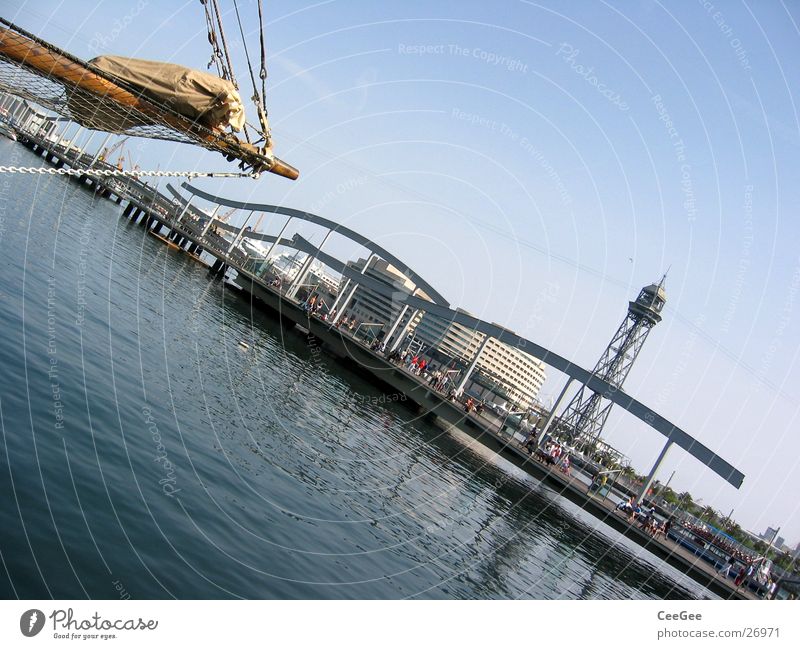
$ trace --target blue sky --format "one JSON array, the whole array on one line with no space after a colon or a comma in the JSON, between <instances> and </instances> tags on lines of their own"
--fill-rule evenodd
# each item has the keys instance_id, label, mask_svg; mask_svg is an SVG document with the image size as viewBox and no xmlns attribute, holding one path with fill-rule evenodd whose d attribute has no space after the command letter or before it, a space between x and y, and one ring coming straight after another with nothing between
<instances>
[{"instance_id":1,"label":"blue sky","mask_svg":"<svg viewBox=\"0 0 800 649\"><path fill-rule=\"evenodd\" d=\"M277 154L302 170L301 180L197 181L214 192L315 211L371 236L413 266L455 304L514 329L585 366L593 366L641 286L657 280L669 268L665 319L652 333L625 388L741 468L747 477L740 491L728 486L679 450L670 451L661 479L677 471L671 484L728 513L755 532L781 524L787 541L800 542L795 486L798 479L798 362L800 266L797 163L800 140L797 102L800 9L788 3L686 2L541 2L377 3L371 2L267 3L268 101ZM37 2L3 2L3 15L83 58L110 53L175 62L202 69L211 57L199 2ZM138 141L132 151L142 168L222 170L227 165L220 156L173 144ZM606 436L644 471L655 458L663 439L633 418L618 411L610 417ZM223 2L226 28L243 94L250 90L231 3ZM258 46L256 3L240 1L251 53ZM564 379L553 371L543 395L556 395ZM358 252L333 238L329 250L345 256Z\"/></svg>"}]
</instances>

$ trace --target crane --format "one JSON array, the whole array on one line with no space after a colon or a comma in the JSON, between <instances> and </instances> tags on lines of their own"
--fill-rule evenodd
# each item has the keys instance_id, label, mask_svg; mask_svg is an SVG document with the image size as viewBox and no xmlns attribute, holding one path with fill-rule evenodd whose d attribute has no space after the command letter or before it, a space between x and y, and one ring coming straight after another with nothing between
<instances>
[{"instance_id":1,"label":"crane","mask_svg":"<svg viewBox=\"0 0 800 649\"><path fill-rule=\"evenodd\" d=\"M100 155L98 159L102 162L106 161L108 157L120 148L128 140L130 136L126 136L117 141L114 145L109 148L104 148Z\"/></svg>"},{"instance_id":2,"label":"crane","mask_svg":"<svg viewBox=\"0 0 800 649\"><path fill-rule=\"evenodd\" d=\"M217 220L223 223L227 223L230 217L233 213L237 211L238 208L231 208L231 209L225 212L224 214L217 218Z\"/></svg>"}]
</instances>

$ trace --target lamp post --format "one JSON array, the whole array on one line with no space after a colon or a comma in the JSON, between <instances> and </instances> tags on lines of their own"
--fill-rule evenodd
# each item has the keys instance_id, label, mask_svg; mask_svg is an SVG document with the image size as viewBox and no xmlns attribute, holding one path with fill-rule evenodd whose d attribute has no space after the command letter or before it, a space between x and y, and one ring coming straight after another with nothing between
<instances>
[{"instance_id":1,"label":"lamp post","mask_svg":"<svg viewBox=\"0 0 800 649\"><path fill-rule=\"evenodd\" d=\"M672 444L672 440L667 440L645 480L641 490L636 500L639 504L643 501L655 477L655 476Z\"/></svg>"},{"instance_id":2,"label":"lamp post","mask_svg":"<svg viewBox=\"0 0 800 649\"><path fill-rule=\"evenodd\" d=\"M385 338L384 345L388 345L392 338L397 328L409 309L409 305L404 305L399 314L391 326Z\"/></svg>"},{"instance_id":3,"label":"lamp post","mask_svg":"<svg viewBox=\"0 0 800 649\"><path fill-rule=\"evenodd\" d=\"M409 318L399 334L396 336L395 340L391 345L389 349L389 353L394 352L402 343L406 338L409 330L413 322L415 321L421 310L419 309L415 309L410 318Z\"/></svg>"},{"instance_id":4,"label":"lamp post","mask_svg":"<svg viewBox=\"0 0 800 649\"><path fill-rule=\"evenodd\" d=\"M230 255L239 242L246 228L248 223L254 212L255 211L250 211L250 212L239 230L234 237L230 245L227 250L226 255Z\"/></svg>"},{"instance_id":5,"label":"lamp post","mask_svg":"<svg viewBox=\"0 0 800 649\"><path fill-rule=\"evenodd\" d=\"M355 280L352 281L353 285L347 296L342 303L338 310L338 313L344 313L347 309L359 285ZM370 253L364 265L359 274L365 275L373 257L377 257L374 253ZM340 291L340 294L335 303L333 308L336 308L343 291ZM335 320L330 326L329 329L333 328ZM348 278L348 287L351 283Z\"/></svg>"},{"instance_id":6,"label":"lamp post","mask_svg":"<svg viewBox=\"0 0 800 649\"><path fill-rule=\"evenodd\" d=\"M295 287L296 291L302 288L316 289L320 284L300 284ZM300 303L303 307L307 305L311 296L314 292L314 290L311 290L305 300L301 303Z\"/></svg>"},{"instance_id":7,"label":"lamp post","mask_svg":"<svg viewBox=\"0 0 800 649\"><path fill-rule=\"evenodd\" d=\"M340 280L337 292L337 296L331 306L331 310L335 310L344 294L348 290L351 280L347 278L342 286L341 278Z\"/></svg>"},{"instance_id":8,"label":"lamp post","mask_svg":"<svg viewBox=\"0 0 800 649\"><path fill-rule=\"evenodd\" d=\"M769 560L769 554L777 538L781 528L780 525L775 531L765 552L764 557Z\"/></svg>"},{"instance_id":9,"label":"lamp post","mask_svg":"<svg viewBox=\"0 0 800 649\"><path fill-rule=\"evenodd\" d=\"M186 203L178 215L173 222L176 225L180 223L183 217L189 208L193 199L195 198L193 194Z\"/></svg>"}]
</instances>

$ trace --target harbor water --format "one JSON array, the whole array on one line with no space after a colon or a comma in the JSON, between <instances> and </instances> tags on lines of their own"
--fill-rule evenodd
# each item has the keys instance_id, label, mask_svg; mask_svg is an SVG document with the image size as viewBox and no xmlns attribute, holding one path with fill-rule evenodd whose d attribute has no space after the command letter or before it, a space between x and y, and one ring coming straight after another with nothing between
<instances>
[{"instance_id":1,"label":"harbor water","mask_svg":"<svg viewBox=\"0 0 800 649\"><path fill-rule=\"evenodd\" d=\"M707 591L534 480L512 474L511 466L459 431L446 431L421 418L401 394L386 394L357 372L333 359L298 330L290 330L218 281L211 281L205 266L145 234L142 228L120 218L121 207L62 177L6 174L0 180L0 368L0 494L0 595L5 598L458 598L621 599L713 597ZM17 144L0 139L1 164L40 166L42 161Z\"/></svg>"}]
</instances>

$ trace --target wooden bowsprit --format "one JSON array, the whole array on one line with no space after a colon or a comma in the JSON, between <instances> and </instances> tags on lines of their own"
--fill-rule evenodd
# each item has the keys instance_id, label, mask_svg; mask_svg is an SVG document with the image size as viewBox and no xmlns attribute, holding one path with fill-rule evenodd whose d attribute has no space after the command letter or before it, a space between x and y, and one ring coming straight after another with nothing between
<instances>
[{"instance_id":1,"label":"wooden bowsprit","mask_svg":"<svg viewBox=\"0 0 800 649\"><path fill-rule=\"evenodd\" d=\"M275 157L268 150L240 140L231 133L213 130L145 97L109 76L91 68L88 64L27 33L5 20L0 18L7 27L0 26L0 90L28 99L80 123L82 118L76 113L99 114L117 121L119 129L111 132L196 144L208 149L222 153L229 161L238 160L242 169L258 173L266 171L294 180L300 175L297 169Z\"/></svg>"}]
</instances>

